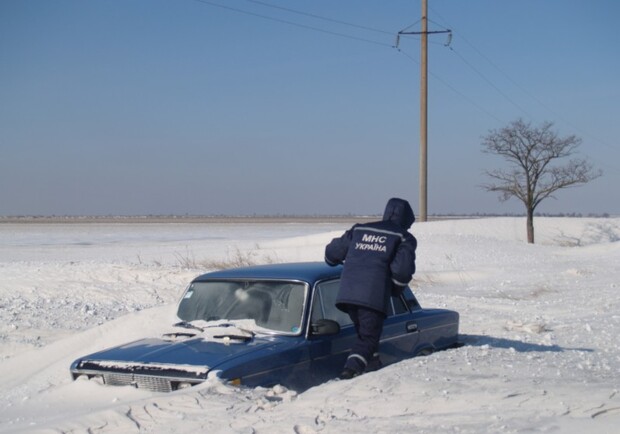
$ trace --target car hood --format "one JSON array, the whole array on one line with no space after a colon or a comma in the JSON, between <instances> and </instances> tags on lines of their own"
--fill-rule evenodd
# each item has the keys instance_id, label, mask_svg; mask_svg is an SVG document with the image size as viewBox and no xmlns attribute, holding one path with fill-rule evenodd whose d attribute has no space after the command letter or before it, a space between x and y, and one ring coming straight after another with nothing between
<instances>
[{"instance_id":1,"label":"car hood","mask_svg":"<svg viewBox=\"0 0 620 434\"><path fill-rule=\"evenodd\" d=\"M259 336L242 339L229 338L218 341L211 341L198 337L181 336L182 340L169 336L162 338L155 338L143 339L88 355L75 361L71 367L74 372L84 371L133 372L152 373L157 370L163 375L172 375L187 374L196 378L205 378L209 371L216 370L223 364L258 351L272 350L277 346L286 344L282 337L274 336Z\"/></svg>"}]
</instances>

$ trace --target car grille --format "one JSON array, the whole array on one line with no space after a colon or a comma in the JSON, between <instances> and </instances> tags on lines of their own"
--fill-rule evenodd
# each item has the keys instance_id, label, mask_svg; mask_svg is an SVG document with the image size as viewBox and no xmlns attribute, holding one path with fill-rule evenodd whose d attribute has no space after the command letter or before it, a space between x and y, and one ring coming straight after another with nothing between
<instances>
[{"instance_id":1,"label":"car grille","mask_svg":"<svg viewBox=\"0 0 620 434\"><path fill-rule=\"evenodd\" d=\"M138 388L158 392L170 392L173 390L171 381L165 378L127 373L105 373L103 376L105 384L111 385L122 386L129 385Z\"/></svg>"}]
</instances>

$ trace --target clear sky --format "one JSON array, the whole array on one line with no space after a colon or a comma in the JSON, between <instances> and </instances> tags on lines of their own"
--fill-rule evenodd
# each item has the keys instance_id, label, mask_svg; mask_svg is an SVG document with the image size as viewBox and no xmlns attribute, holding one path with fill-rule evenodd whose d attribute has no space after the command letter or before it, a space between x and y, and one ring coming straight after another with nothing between
<instances>
[{"instance_id":1,"label":"clear sky","mask_svg":"<svg viewBox=\"0 0 620 434\"><path fill-rule=\"evenodd\" d=\"M420 30L421 0L0 0L0 215L288 214L347 214L380 213L389 196L404 197L418 210L420 42L416 35L400 39L399 50L393 48L398 30ZM428 213L496 213L524 211L515 199L505 203L478 187L486 181L482 171L503 165L502 159L481 153L481 137L519 118L537 124L551 120L560 136L575 134L583 140L578 157L586 157L605 174L585 186L561 191L538 207L539 212L620 213L620 2L616 0L429 0L429 30L453 30L449 48L445 33L429 36Z\"/></svg>"}]
</instances>

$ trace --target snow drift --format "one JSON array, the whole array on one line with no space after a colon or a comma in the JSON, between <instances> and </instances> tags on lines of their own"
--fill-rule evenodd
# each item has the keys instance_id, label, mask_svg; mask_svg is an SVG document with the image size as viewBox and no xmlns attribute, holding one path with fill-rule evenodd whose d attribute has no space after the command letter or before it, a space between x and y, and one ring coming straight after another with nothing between
<instances>
[{"instance_id":1,"label":"snow drift","mask_svg":"<svg viewBox=\"0 0 620 434\"><path fill-rule=\"evenodd\" d=\"M411 229L418 239L418 271L411 285L423 306L446 307L460 312L463 347L420 358L410 359L348 381L332 381L299 394L281 387L248 389L230 387L213 378L200 386L164 395L125 387L105 387L90 381L70 381L69 364L79 356L139 338L155 335L172 323L177 300L192 277L210 270L190 267L204 259L228 259L237 252L284 262L322 259L324 245L346 227L319 224L273 225L64 224L60 225L0 224L0 432L222 432L226 433L409 432L441 433L448 432L616 432L620 419L620 296L620 219L536 218L537 245L525 244L525 221L517 217L417 223Z\"/></svg>"}]
</instances>

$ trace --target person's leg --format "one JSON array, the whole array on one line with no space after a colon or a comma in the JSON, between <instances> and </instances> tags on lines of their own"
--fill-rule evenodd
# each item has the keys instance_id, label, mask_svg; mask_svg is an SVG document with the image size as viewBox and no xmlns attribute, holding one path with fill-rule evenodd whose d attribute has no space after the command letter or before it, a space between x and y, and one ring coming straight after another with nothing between
<instances>
[{"instance_id":1,"label":"person's leg","mask_svg":"<svg viewBox=\"0 0 620 434\"><path fill-rule=\"evenodd\" d=\"M366 361L352 351L346 360L344 368L339 377L342 379L348 379L361 374L364 370ZM347 312L355 328L357 336L356 344L362 339L360 333L360 325L358 311L359 313L358 306L352 305L347 306Z\"/></svg>"},{"instance_id":2,"label":"person's leg","mask_svg":"<svg viewBox=\"0 0 620 434\"><path fill-rule=\"evenodd\" d=\"M358 310L358 306L353 305L349 305L347 308L347 312L351 320L354 325L358 338L359 340L360 338L359 327L360 327L359 322Z\"/></svg>"},{"instance_id":3,"label":"person's leg","mask_svg":"<svg viewBox=\"0 0 620 434\"><path fill-rule=\"evenodd\" d=\"M378 360L378 348L384 320L384 316L381 312L361 307L357 307L356 312L358 339L354 345L345 365L345 369L341 375L341 378L351 378L364 372L370 362L372 370L378 369L377 362L380 364Z\"/></svg>"},{"instance_id":4,"label":"person's leg","mask_svg":"<svg viewBox=\"0 0 620 434\"><path fill-rule=\"evenodd\" d=\"M360 307L358 311L359 331L360 339L353 348L352 352L360 354L368 361L372 359L374 355L378 352L380 339L382 333L383 325L385 317L383 313L370 309Z\"/></svg>"}]
</instances>

